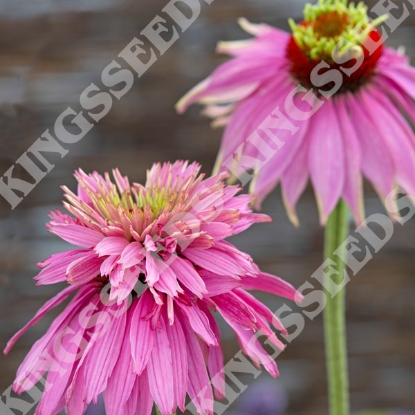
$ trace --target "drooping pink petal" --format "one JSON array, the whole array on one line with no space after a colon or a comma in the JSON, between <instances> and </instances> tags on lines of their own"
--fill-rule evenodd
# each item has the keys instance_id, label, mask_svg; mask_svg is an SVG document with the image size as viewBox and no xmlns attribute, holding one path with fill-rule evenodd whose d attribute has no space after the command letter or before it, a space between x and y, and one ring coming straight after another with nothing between
<instances>
[{"instance_id":1,"label":"drooping pink petal","mask_svg":"<svg viewBox=\"0 0 415 415\"><path fill-rule=\"evenodd\" d=\"M104 237L104 235L98 232L82 226L74 224L55 224L51 223L49 227L51 232L57 235L66 241L75 245L87 248L95 247Z\"/></svg>"},{"instance_id":2,"label":"drooping pink petal","mask_svg":"<svg viewBox=\"0 0 415 415\"><path fill-rule=\"evenodd\" d=\"M169 264L170 267L175 274L178 280L185 286L190 290L197 296L201 298L205 294L207 294L206 286L203 280L194 268L194 266L189 262L177 256L178 257L173 257ZM187 256L187 254L190 248L185 251Z\"/></svg>"},{"instance_id":3,"label":"drooping pink petal","mask_svg":"<svg viewBox=\"0 0 415 415\"><path fill-rule=\"evenodd\" d=\"M174 377L171 346L166 330L164 320L160 319L159 321L160 327L154 331L154 345L147 367L150 391L152 396L162 415L171 415L174 410Z\"/></svg>"},{"instance_id":4,"label":"drooping pink petal","mask_svg":"<svg viewBox=\"0 0 415 415\"><path fill-rule=\"evenodd\" d=\"M56 307L64 301L75 291L79 289L79 287L69 286L59 293L54 297L43 305L29 322L10 339L4 351L5 354L8 354L11 349L24 333L39 322L49 311Z\"/></svg>"},{"instance_id":5,"label":"drooping pink petal","mask_svg":"<svg viewBox=\"0 0 415 415\"><path fill-rule=\"evenodd\" d=\"M210 326L209 320L203 311L198 308L197 304L190 306L184 306L178 303L182 311L188 319L190 325L195 333L196 333L210 346L218 346L217 340Z\"/></svg>"},{"instance_id":6,"label":"drooping pink petal","mask_svg":"<svg viewBox=\"0 0 415 415\"><path fill-rule=\"evenodd\" d=\"M213 395L206 368L203 355L198 342L185 316L179 315L179 319L185 336L187 348L189 378L188 376L187 387L188 393L192 401L201 415L208 414L213 414Z\"/></svg>"},{"instance_id":7,"label":"drooping pink petal","mask_svg":"<svg viewBox=\"0 0 415 415\"><path fill-rule=\"evenodd\" d=\"M345 180L343 194L344 199L351 209L355 218L356 223L360 224L364 219L363 192L363 183L361 171L362 159L362 153L357 134L351 118L347 111L344 100L339 100L334 102L334 106L340 128L342 138L344 145L345 167Z\"/></svg>"},{"instance_id":8,"label":"drooping pink petal","mask_svg":"<svg viewBox=\"0 0 415 415\"><path fill-rule=\"evenodd\" d=\"M332 101L328 100L320 110L316 112L310 121L310 150L308 159L310 175L315 191L321 219L323 225L330 214L337 204L343 192L345 177L344 145L342 140L341 131ZM322 125L326 125L323 132ZM330 119L330 123L325 121Z\"/></svg>"},{"instance_id":9,"label":"drooping pink petal","mask_svg":"<svg viewBox=\"0 0 415 415\"><path fill-rule=\"evenodd\" d=\"M256 278L249 277L245 278L241 281L241 288L248 290L258 290L268 292L291 300L295 300L297 298L301 298L301 296L292 285L277 277L270 274L264 273L259 273Z\"/></svg>"},{"instance_id":10,"label":"drooping pink petal","mask_svg":"<svg viewBox=\"0 0 415 415\"><path fill-rule=\"evenodd\" d=\"M174 406L178 406L184 413L185 409L185 401L187 388L188 370L188 361L186 344L184 334L180 323L178 319L175 319L174 324L170 325L168 321L165 322L165 326L171 349L172 359L172 367L174 375Z\"/></svg>"},{"instance_id":11,"label":"drooping pink petal","mask_svg":"<svg viewBox=\"0 0 415 415\"><path fill-rule=\"evenodd\" d=\"M134 364L134 370L137 375L141 375L147 364L153 348L154 336L154 331L151 326L150 321L144 318L152 311L153 305L152 297L148 289L141 296L137 306L133 312L132 319L137 323L131 326L130 337L132 356Z\"/></svg>"},{"instance_id":12,"label":"drooping pink petal","mask_svg":"<svg viewBox=\"0 0 415 415\"><path fill-rule=\"evenodd\" d=\"M127 316L125 331L126 334L123 337L119 356L113 371L108 380L108 384L104 393L105 407L107 415L118 415L120 408L123 408L126 404L132 392L133 387L136 381L137 376L134 372L130 338L127 333L131 331L134 324L133 318L136 303L133 303L128 311Z\"/></svg>"}]
</instances>

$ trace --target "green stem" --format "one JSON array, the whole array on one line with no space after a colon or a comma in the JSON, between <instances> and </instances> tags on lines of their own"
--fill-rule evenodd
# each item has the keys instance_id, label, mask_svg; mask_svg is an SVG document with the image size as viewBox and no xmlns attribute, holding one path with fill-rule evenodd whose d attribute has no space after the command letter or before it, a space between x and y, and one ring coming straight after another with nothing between
<instances>
[{"instance_id":1,"label":"green stem","mask_svg":"<svg viewBox=\"0 0 415 415\"><path fill-rule=\"evenodd\" d=\"M327 303L324 312L325 337L330 409L330 415L349 415L349 387L347 357L345 302L346 291L344 287L333 299L329 293L327 293ZM335 282L340 284L343 280L345 249L338 249L348 235L348 210L346 204L341 200L330 216L327 223L325 233L325 259L331 259L336 262L337 275L329 277L327 273L325 278L332 278Z\"/></svg>"}]
</instances>

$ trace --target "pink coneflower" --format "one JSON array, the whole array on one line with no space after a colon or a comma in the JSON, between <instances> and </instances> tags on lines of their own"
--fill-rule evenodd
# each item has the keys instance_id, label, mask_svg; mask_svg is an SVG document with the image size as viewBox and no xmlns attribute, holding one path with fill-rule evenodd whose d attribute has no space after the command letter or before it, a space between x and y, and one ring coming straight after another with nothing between
<instances>
[{"instance_id":1,"label":"pink coneflower","mask_svg":"<svg viewBox=\"0 0 415 415\"><path fill-rule=\"evenodd\" d=\"M79 184L77 196L65 187L65 207L73 216L58 211L51 213L50 231L79 248L52 256L38 265L43 269L36 278L39 284L51 284L66 281L70 286L42 307L34 318L7 344L6 354L21 335L51 309L76 292L66 309L53 323L44 337L35 344L18 371L13 389L19 393L29 389L49 370L44 395L35 414L53 415L65 407L70 415L82 414L89 403L103 393L107 415L132 414L149 415L154 401L163 415L172 414L177 408L184 409L186 393L191 398L200 414L213 414L213 389L217 398L223 398L225 389L220 332L211 311L217 311L234 331L242 349L258 367L261 363L271 375L278 376L277 366L261 347L253 333L262 333L279 348L284 348L269 326L271 322L279 331L286 332L278 319L246 290L261 290L294 300L296 292L292 286L274 276L260 272L250 257L225 240L229 236L242 232L254 223L270 221L268 216L253 213L248 206L251 199L249 195L238 195L239 187L224 185L224 173L206 179L199 174L200 166L179 161L173 164L155 165L148 173L146 185L130 184L127 178L114 171L115 185L107 173L104 178L96 172L88 175L79 170L74 174Z\"/></svg>"},{"instance_id":2,"label":"pink coneflower","mask_svg":"<svg viewBox=\"0 0 415 415\"><path fill-rule=\"evenodd\" d=\"M291 20L292 35L264 24L254 25L241 18L241 27L256 37L246 41L219 43L218 51L229 54L235 58L221 66L186 95L177 105L178 112L183 112L190 104L198 102L206 105L205 114L214 119L214 125L226 125L217 167L233 171L255 169L255 177L251 184L251 191L256 195L257 206L280 182L288 213L293 222L297 223L295 207L310 178L314 187L323 225L341 197L349 206L359 224L363 219L362 175L370 181L382 199L397 185L412 195L415 191L415 138L408 120L415 121L415 72L404 55L383 46L381 36L375 27L387 18L381 17L371 23L367 16L367 8L363 3L347 5L347 0L320 0L317 5L306 5L304 21L297 25ZM303 91L293 98L291 94L300 83ZM237 168L230 167L229 160L235 160ZM276 151L268 159L270 149L273 145ZM311 90L312 94L305 95L305 90ZM267 163L260 162L265 156Z\"/></svg>"}]
</instances>

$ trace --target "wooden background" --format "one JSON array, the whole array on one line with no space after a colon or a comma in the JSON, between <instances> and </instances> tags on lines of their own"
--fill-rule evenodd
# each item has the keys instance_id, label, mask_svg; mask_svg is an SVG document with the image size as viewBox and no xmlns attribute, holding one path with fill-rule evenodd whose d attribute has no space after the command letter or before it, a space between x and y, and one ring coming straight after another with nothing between
<instances>
[{"instance_id":1,"label":"wooden background","mask_svg":"<svg viewBox=\"0 0 415 415\"><path fill-rule=\"evenodd\" d=\"M236 24L237 17L244 16L256 22L263 21L288 30L287 17L300 18L304 0L215 0L211 6L204 6L201 16L171 49L136 83L131 91L114 105L110 113L80 142L72 147L65 159L54 158L55 168L13 212L1 198L0 208L0 348L60 287L35 287L32 277L37 273L36 263L53 253L66 249L68 245L48 233L45 227L48 211L61 205L62 193L59 186L65 184L74 189L73 170L80 167L87 171L106 172L117 166L134 181L143 181L145 171L153 162L181 159L198 160L205 171L210 172L219 146L221 130L212 130L195 107L181 117L174 112L173 105L187 90L213 70L224 59L215 55L214 48L218 40L241 39L246 37ZM92 82L98 83L103 69L161 10L167 0L0 0L0 174L4 173L69 104L76 107L81 92ZM415 409L415 221L402 226L396 226L393 238L348 286L348 328L353 409L380 408L398 408ZM321 263L323 230L319 226L312 189L308 189L298 208L302 226L297 230L290 224L283 209L279 190L272 193L264 205L264 211L273 217L272 225L258 225L234 241L239 247L251 254L263 270L275 273L299 287ZM304 331L279 359L281 375L276 384L287 393L289 404L285 413L292 415L321 415L327 413L322 321L321 317L307 324ZM17 368L33 342L42 335L54 316L52 312L43 322L27 333L7 358L0 354L0 391L11 384ZM415 13L392 36L388 45L396 47L404 43L410 56L414 57ZM384 211L369 187L366 191L367 213ZM226 355L230 359L238 350L232 335L226 331L224 337ZM275 311L281 303L264 295L264 299Z\"/></svg>"}]
</instances>

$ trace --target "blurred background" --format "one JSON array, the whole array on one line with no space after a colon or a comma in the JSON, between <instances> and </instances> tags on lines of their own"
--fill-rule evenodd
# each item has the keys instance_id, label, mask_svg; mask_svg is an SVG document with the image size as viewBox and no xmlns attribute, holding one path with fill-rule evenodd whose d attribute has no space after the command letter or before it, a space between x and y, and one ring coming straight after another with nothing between
<instances>
[{"instance_id":1,"label":"blurred background","mask_svg":"<svg viewBox=\"0 0 415 415\"><path fill-rule=\"evenodd\" d=\"M48 157L56 166L14 211L0 196L0 349L4 348L8 339L23 326L41 305L62 287L36 287L33 278L38 272L35 264L54 253L69 248L66 244L46 231L49 210L60 207L62 198L61 184L76 188L72 172L79 167L88 172L96 170L102 173L118 166L132 181L143 181L146 169L154 162L181 159L195 160L201 163L205 172L211 171L221 138L221 130L211 130L208 121L199 115L200 108L193 107L183 116L176 115L173 105L186 91L210 73L224 58L214 54L216 41L247 38L235 22L242 15L255 22L266 22L288 31L287 17L300 18L305 0L215 0L211 6L204 5L201 16L176 43L133 87L83 140L72 146L64 159ZM52 127L58 115L69 106L79 107L79 95L92 82L100 85L101 72L136 35L160 12L168 0L0 0L0 175L4 173L27 148L48 128ZM398 415L409 415L415 408L415 221L397 227L392 239L348 286L348 334L352 409L356 412L375 409ZM254 381L249 376L244 380L251 385L228 413L256 415L321 415L327 413L326 381L323 342L322 320L319 316L314 322L308 321L304 331L279 358L280 378L274 383L265 375ZM313 192L309 188L299 205L300 229L291 225L283 209L279 189L268 198L262 209L274 218L271 225L258 225L233 241L239 248L251 254L263 270L280 276L299 287L321 263L324 231L319 227ZM46 330L58 309L26 334L7 357L0 355L0 391L9 387L20 363L30 347ZM415 13L390 37L389 46L405 45L408 54L415 59ZM223 330L225 357L229 359L239 350L231 332ZM383 207L368 187L365 192L367 213L383 212ZM282 305L279 301L265 295L261 298L275 311ZM266 403L272 400L271 411ZM375 415L385 412L366 412Z\"/></svg>"}]
</instances>

